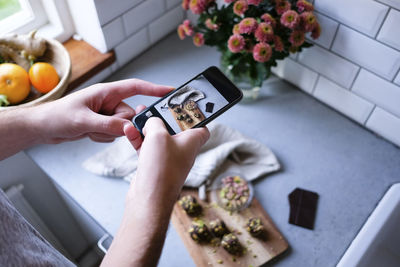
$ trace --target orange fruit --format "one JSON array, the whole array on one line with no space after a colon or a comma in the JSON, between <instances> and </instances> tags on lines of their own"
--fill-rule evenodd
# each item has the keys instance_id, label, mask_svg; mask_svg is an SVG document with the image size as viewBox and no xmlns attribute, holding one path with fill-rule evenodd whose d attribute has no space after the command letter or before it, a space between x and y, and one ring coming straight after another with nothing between
<instances>
[{"instance_id":1,"label":"orange fruit","mask_svg":"<svg viewBox=\"0 0 400 267\"><path fill-rule=\"evenodd\" d=\"M28 74L25 69L20 66L16 64L8 63L0 64L0 94L6 95L8 100L12 104L17 104L24 100L28 95L30 91L30 83Z\"/></svg>"},{"instance_id":2,"label":"orange fruit","mask_svg":"<svg viewBox=\"0 0 400 267\"><path fill-rule=\"evenodd\" d=\"M39 62L32 65L29 71L29 77L32 84L37 90L38 91L42 93L46 93L52 90L52 89L56 87L59 81L59 77L56 70L51 64L43 62Z\"/></svg>"}]
</instances>

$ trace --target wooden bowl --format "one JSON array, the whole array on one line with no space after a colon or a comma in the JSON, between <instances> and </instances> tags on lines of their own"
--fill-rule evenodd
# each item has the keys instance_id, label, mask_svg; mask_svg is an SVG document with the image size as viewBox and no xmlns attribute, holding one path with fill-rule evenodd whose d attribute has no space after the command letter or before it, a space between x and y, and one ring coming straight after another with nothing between
<instances>
[{"instance_id":1,"label":"wooden bowl","mask_svg":"<svg viewBox=\"0 0 400 267\"><path fill-rule=\"evenodd\" d=\"M9 110L15 108L31 106L48 101L54 100L60 98L66 90L71 72L71 63L70 59L69 54L63 45L59 41L52 39L46 39L47 45L47 49L45 53L38 61L43 62L48 62L54 66L60 78L58 85L49 92L45 94L43 94L37 91L32 87L30 92L27 98L19 104L4 107L0 107L0 111L3 110Z\"/></svg>"}]
</instances>

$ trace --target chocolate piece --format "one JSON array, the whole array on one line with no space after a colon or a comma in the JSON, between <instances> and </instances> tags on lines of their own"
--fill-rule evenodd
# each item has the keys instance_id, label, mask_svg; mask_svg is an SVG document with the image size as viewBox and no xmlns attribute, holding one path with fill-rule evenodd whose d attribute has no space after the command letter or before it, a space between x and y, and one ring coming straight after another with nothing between
<instances>
[{"instance_id":1,"label":"chocolate piece","mask_svg":"<svg viewBox=\"0 0 400 267\"><path fill-rule=\"evenodd\" d=\"M197 104L193 101L189 101L185 104L185 108L190 111L191 110L193 110L197 108Z\"/></svg>"},{"instance_id":2,"label":"chocolate piece","mask_svg":"<svg viewBox=\"0 0 400 267\"><path fill-rule=\"evenodd\" d=\"M244 179L239 176L227 176L222 179L222 187L219 193L220 203L224 208L228 210L235 211L240 210L247 205L250 197L250 190L248 184Z\"/></svg>"},{"instance_id":3,"label":"chocolate piece","mask_svg":"<svg viewBox=\"0 0 400 267\"><path fill-rule=\"evenodd\" d=\"M194 221L189 229L189 233L192 239L197 242L202 243L207 242L207 243L211 241L211 234L208 228L205 223L201 220L196 220L198 221Z\"/></svg>"},{"instance_id":4,"label":"chocolate piece","mask_svg":"<svg viewBox=\"0 0 400 267\"><path fill-rule=\"evenodd\" d=\"M202 208L200 204L198 203L196 198L190 195L185 195L187 196L183 196L178 202L178 203L187 214L192 217L197 216L201 214Z\"/></svg>"},{"instance_id":5,"label":"chocolate piece","mask_svg":"<svg viewBox=\"0 0 400 267\"><path fill-rule=\"evenodd\" d=\"M289 223L303 227L312 230L314 227L317 205L319 197L317 193L298 188L296 188L293 192L289 194L290 212Z\"/></svg>"},{"instance_id":6,"label":"chocolate piece","mask_svg":"<svg viewBox=\"0 0 400 267\"><path fill-rule=\"evenodd\" d=\"M206 112L212 113L213 111L214 105L215 104L211 102L207 102L206 105Z\"/></svg>"},{"instance_id":7,"label":"chocolate piece","mask_svg":"<svg viewBox=\"0 0 400 267\"><path fill-rule=\"evenodd\" d=\"M226 226L224 222L225 221L219 220L221 219L217 219L215 220L214 220L209 223L211 232L217 237L224 237L222 236L229 233L229 231Z\"/></svg>"},{"instance_id":8,"label":"chocolate piece","mask_svg":"<svg viewBox=\"0 0 400 267\"><path fill-rule=\"evenodd\" d=\"M198 113L194 113L194 117L196 118L200 118L202 116Z\"/></svg>"},{"instance_id":9,"label":"chocolate piece","mask_svg":"<svg viewBox=\"0 0 400 267\"><path fill-rule=\"evenodd\" d=\"M260 219L261 218L250 218L247 223L246 226L246 230L253 236L261 236L264 232L265 230L263 225Z\"/></svg>"},{"instance_id":10,"label":"chocolate piece","mask_svg":"<svg viewBox=\"0 0 400 267\"><path fill-rule=\"evenodd\" d=\"M181 113L182 111L183 110L179 107L178 107L173 110L177 113Z\"/></svg>"},{"instance_id":11,"label":"chocolate piece","mask_svg":"<svg viewBox=\"0 0 400 267\"><path fill-rule=\"evenodd\" d=\"M185 120L189 123L192 123L193 121L193 119L192 118L188 118Z\"/></svg>"},{"instance_id":12,"label":"chocolate piece","mask_svg":"<svg viewBox=\"0 0 400 267\"><path fill-rule=\"evenodd\" d=\"M179 120L183 120L184 118L185 117L181 114L176 117L178 121Z\"/></svg>"},{"instance_id":13,"label":"chocolate piece","mask_svg":"<svg viewBox=\"0 0 400 267\"><path fill-rule=\"evenodd\" d=\"M243 251L242 245L240 244L239 240L235 234L230 233L225 235L224 235L222 239L221 244L224 249L231 254L238 255L240 255Z\"/></svg>"}]
</instances>

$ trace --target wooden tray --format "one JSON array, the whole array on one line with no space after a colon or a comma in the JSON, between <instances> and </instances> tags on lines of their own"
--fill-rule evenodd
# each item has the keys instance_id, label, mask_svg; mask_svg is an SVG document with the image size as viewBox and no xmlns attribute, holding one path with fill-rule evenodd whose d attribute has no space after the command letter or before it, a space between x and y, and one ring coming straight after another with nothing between
<instances>
[{"instance_id":1,"label":"wooden tray","mask_svg":"<svg viewBox=\"0 0 400 267\"><path fill-rule=\"evenodd\" d=\"M196 197L198 201L203 207L203 214L201 218L207 223L212 220L218 218L223 220L231 231L235 232L241 243L248 250L243 256L234 256L228 253L220 246L215 247L209 244L199 244L193 241L189 235L188 230L193 219L186 214L180 206L176 203L173 210L171 221L184 243L194 261L197 266L243 266L247 267L251 266L255 267L264 264L285 251L288 247L288 243L273 223L271 219L259 203L257 199L254 198L250 206L239 213L230 213L219 207L214 204L207 203L199 200L196 190L184 189L181 194L181 196L189 194ZM252 217L259 217L262 221L266 230L266 236L265 240L252 237L245 229L246 221Z\"/></svg>"}]
</instances>

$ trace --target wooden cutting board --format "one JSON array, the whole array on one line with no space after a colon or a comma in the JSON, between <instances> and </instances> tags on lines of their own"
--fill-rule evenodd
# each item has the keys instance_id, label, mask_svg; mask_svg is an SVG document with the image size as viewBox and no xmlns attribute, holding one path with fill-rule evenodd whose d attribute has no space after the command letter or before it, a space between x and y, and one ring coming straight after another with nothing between
<instances>
[{"instance_id":1,"label":"wooden cutting board","mask_svg":"<svg viewBox=\"0 0 400 267\"><path fill-rule=\"evenodd\" d=\"M230 213L214 204L207 203L199 200L196 190L184 189L181 194L181 197L189 194L197 198L198 202L203 206L203 214L201 218L208 226L208 222L217 218L222 219L230 230L235 233L238 238L247 251L243 256L234 256L225 251L221 246L213 246L209 244L199 244L193 241L189 235L188 230L192 222L193 218L188 216L180 206L176 203L173 210L171 221L184 243L194 261L197 266L243 266L247 267L251 266L255 267L264 264L285 251L288 247L288 243L273 223L271 219L255 197L249 207L239 213ZM245 226L248 219L253 217L257 217L261 219L266 231L266 236L263 240L253 237L246 231Z\"/></svg>"}]
</instances>

